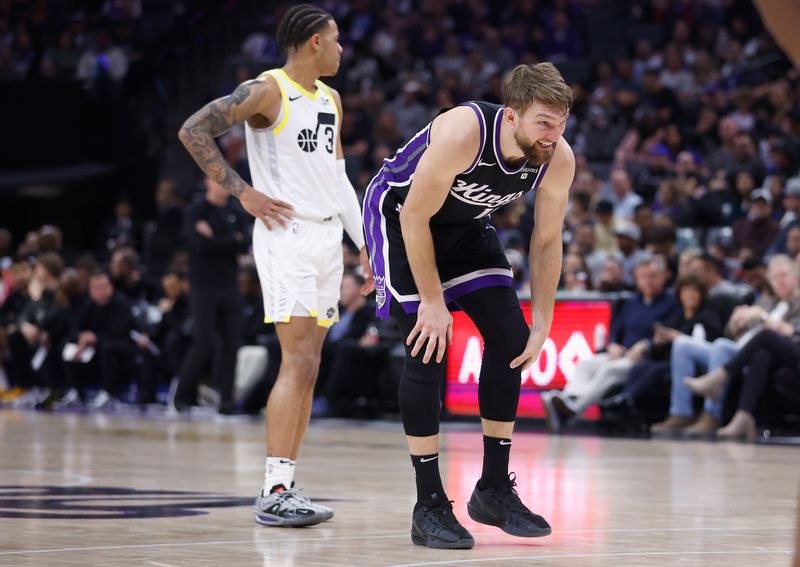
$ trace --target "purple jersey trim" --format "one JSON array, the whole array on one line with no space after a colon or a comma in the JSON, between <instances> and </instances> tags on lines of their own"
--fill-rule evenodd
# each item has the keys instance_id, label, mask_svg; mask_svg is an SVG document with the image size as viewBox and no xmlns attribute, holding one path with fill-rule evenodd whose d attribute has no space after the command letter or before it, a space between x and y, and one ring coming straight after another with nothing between
<instances>
[{"instance_id":1,"label":"purple jersey trim","mask_svg":"<svg viewBox=\"0 0 800 567\"><path fill-rule=\"evenodd\" d=\"M513 282L512 277L494 274L488 275L478 276L473 279L461 283L445 290L443 292L445 303L449 304L463 296L483 288L496 286L513 287ZM398 302L406 313L409 314L416 313L419 307L420 301L412 301ZM379 318L381 313L378 313Z\"/></svg>"},{"instance_id":2,"label":"purple jersey trim","mask_svg":"<svg viewBox=\"0 0 800 567\"><path fill-rule=\"evenodd\" d=\"M462 175L471 173L477 166L484 151L486 139L486 129L484 117L481 111L477 105L471 102L465 104L474 110L477 116L480 128L480 146L476 156L469 168L461 173Z\"/></svg>"},{"instance_id":3,"label":"purple jersey trim","mask_svg":"<svg viewBox=\"0 0 800 567\"><path fill-rule=\"evenodd\" d=\"M382 175L374 179L368 187L365 196L364 210L363 214L368 248L370 255L370 262L376 286L376 315L383 320L389 317L389 309L391 301L391 296L387 285L386 270L383 254L385 239L382 229L383 216L380 209L382 198L389 190L389 186L384 183L384 179Z\"/></svg>"}]
</instances>

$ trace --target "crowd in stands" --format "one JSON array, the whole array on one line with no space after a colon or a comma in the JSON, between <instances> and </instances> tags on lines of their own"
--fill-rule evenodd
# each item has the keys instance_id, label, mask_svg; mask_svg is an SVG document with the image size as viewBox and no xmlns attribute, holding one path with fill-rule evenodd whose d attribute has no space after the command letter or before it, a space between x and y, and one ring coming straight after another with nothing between
<instances>
[{"instance_id":1,"label":"crowd in stands","mask_svg":"<svg viewBox=\"0 0 800 567\"><path fill-rule=\"evenodd\" d=\"M143 10L142 0L109 0L81 3L57 0L3 0L0 4L0 80L33 80L42 79L83 81L88 88L103 84L118 85L129 78L135 82L148 74L161 40L179 25L179 15L185 11L189 2L146 1L147 10Z\"/></svg>"},{"instance_id":2,"label":"crowd in stands","mask_svg":"<svg viewBox=\"0 0 800 567\"><path fill-rule=\"evenodd\" d=\"M750 1L681 0L616 2L603 0L339 2L321 2L337 18L344 50L341 72L331 82L343 95L342 135L348 172L360 192L385 158L443 109L473 98L501 102L503 75L516 64L550 60L557 64L577 95L564 136L576 153L576 171L564 228L564 260L560 290L574 294L610 294L615 306L607 345L594 357L579 364L565 391L543 395L551 431L568 429L590 405L599 403L606 418L619 423L638 418L652 425L653 434L753 439L758 428L800 413L800 79L762 25ZM213 238L190 222L179 188L166 179L157 187L158 216L139 220L121 200L91 256L61 249L57 228L49 225L27 235L0 234L4 278L0 298L4 331L0 349L8 387L5 402L46 407L80 401L89 386L101 393L90 402L97 408L119 399L149 403L180 371L192 342L193 311L189 303L192 243ZM315 406L317 414L341 414L376 399L391 407L392 351L398 340L396 329L369 316L370 306L354 294L359 280L357 256L343 243L347 271L342 286L342 318L329 332ZM236 345L264 347L254 358L240 356L233 396L241 407L258 412L276 375L279 352L272 328L259 324L263 315L244 228L236 251L244 316ZM530 297L527 255L536 196L530 194L494 213L491 219L507 251L521 298ZM282 10L270 13L231 59L220 95L281 60L274 35ZM234 129L219 141L228 160L246 176L243 132ZM108 319L113 309L131 312L131 317ZM225 391L219 380L234 380L230 374L211 381L218 391ZM136 393L124 391L133 376ZM193 392L185 404L201 403ZM92 349L91 363L79 362Z\"/></svg>"}]
</instances>

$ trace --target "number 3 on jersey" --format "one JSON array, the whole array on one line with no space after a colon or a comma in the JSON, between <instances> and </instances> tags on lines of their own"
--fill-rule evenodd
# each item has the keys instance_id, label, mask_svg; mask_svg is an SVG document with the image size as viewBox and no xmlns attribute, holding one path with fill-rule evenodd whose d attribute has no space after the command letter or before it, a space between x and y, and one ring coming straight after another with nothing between
<instances>
[{"instance_id":1,"label":"number 3 on jersey","mask_svg":"<svg viewBox=\"0 0 800 567\"><path fill-rule=\"evenodd\" d=\"M315 130L305 129L301 130L298 136L298 146L305 152L309 153L315 151L317 147L320 126L325 126L323 133L325 137L325 151L332 154L334 151L335 115L332 113L319 112Z\"/></svg>"}]
</instances>

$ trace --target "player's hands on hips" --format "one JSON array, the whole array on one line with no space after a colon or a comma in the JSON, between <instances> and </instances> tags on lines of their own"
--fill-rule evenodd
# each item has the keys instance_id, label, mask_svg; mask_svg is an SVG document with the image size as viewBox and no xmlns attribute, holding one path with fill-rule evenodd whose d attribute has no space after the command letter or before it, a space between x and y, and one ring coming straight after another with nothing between
<instances>
[{"instance_id":1,"label":"player's hands on hips","mask_svg":"<svg viewBox=\"0 0 800 567\"><path fill-rule=\"evenodd\" d=\"M536 329L532 329L524 351L510 362L510 368L519 368L521 372L527 369L537 360L543 345L548 335L548 331Z\"/></svg>"},{"instance_id":2,"label":"player's hands on hips","mask_svg":"<svg viewBox=\"0 0 800 567\"><path fill-rule=\"evenodd\" d=\"M375 285L368 254L366 246L361 248L359 258L362 269L365 282L362 286L360 291L362 295L366 296L375 290Z\"/></svg>"},{"instance_id":3,"label":"player's hands on hips","mask_svg":"<svg viewBox=\"0 0 800 567\"><path fill-rule=\"evenodd\" d=\"M273 222L285 228L288 221L292 220L291 213L293 207L286 202L271 198L255 190L248 185L240 197L240 202L246 211L263 222L268 230L272 230Z\"/></svg>"},{"instance_id":4,"label":"player's hands on hips","mask_svg":"<svg viewBox=\"0 0 800 567\"><path fill-rule=\"evenodd\" d=\"M427 342L423 358L423 363L427 364L436 352L436 363L442 363L447 345L452 343L452 317L443 300L432 303L421 302L418 311L416 324L407 338L406 342L407 346L414 345L410 355L416 357Z\"/></svg>"}]
</instances>

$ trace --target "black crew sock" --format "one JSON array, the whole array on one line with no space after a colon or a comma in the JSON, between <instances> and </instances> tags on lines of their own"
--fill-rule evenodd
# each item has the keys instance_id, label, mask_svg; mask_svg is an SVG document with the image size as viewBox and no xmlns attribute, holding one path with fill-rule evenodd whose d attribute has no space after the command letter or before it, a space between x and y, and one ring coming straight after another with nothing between
<instances>
[{"instance_id":1,"label":"black crew sock","mask_svg":"<svg viewBox=\"0 0 800 567\"><path fill-rule=\"evenodd\" d=\"M482 475L478 484L479 489L483 490L491 486L501 486L508 481L508 467L511 445L511 439L489 437L484 435L483 439L484 449Z\"/></svg>"},{"instance_id":2,"label":"black crew sock","mask_svg":"<svg viewBox=\"0 0 800 567\"><path fill-rule=\"evenodd\" d=\"M418 503L428 503L439 502L445 499L444 490L441 479L439 469L439 455L437 453L428 455L410 455L415 471Z\"/></svg>"}]
</instances>

